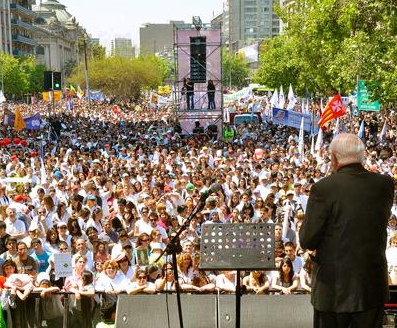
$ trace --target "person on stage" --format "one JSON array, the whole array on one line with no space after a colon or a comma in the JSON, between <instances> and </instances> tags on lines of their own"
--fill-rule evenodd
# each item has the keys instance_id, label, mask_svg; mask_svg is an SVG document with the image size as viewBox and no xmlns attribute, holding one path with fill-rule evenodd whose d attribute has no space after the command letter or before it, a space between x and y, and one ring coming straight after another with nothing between
<instances>
[{"instance_id":1,"label":"person on stage","mask_svg":"<svg viewBox=\"0 0 397 328\"><path fill-rule=\"evenodd\" d=\"M357 136L352 134L339 134L333 140L330 146L333 174L319 181L312 186L308 202L306 216L300 231L300 243L302 248L310 250L314 264L311 301L314 308L314 328L321 328L382 328L383 304L388 301L388 275L385 253L387 238L387 225L393 201L394 185L392 179L388 176L370 172L363 167L365 146Z\"/></svg>"},{"instance_id":2,"label":"person on stage","mask_svg":"<svg viewBox=\"0 0 397 328\"><path fill-rule=\"evenodd\" d=\"M186 81L185 85L184 85L186 92L187 109L190 110L190 109L194 109L194 83L189 79L191 78L187 78Z\"/></svg>"},{"instance_id":3,"label":"person on stage","mask_svg":"<svg viewBox=\"0 0 397 328\"><path fill-rule=\"evenodd\" d=\"M216 89L214 84L212 80L208 80L207 87L208 106L208 109L214 109L216 108L215 103L215 89Z\"/></svg>"}]
</instances>

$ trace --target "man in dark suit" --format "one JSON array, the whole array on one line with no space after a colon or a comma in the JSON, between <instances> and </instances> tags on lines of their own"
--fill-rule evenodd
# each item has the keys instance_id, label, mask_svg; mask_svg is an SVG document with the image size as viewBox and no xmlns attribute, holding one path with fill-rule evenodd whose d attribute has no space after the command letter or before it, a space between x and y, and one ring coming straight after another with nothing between
<instances>
[{"instance_id":1,"label":"man in dark suit","mask_svg":"<svg viewBox=\"0 0 397 328\"><path fill-rule=\"evenodd\" d=\"M311 301L314 308L314 328L367 328L382 328L383 304L388 301L388 276L385 252L387 239L386 228L393 200L394 188L393 180L387 176L369 172L363 167L365 146L357 136L352 134L340 134L330 143L331 157L334 174L319 181L312 186L307 207L306 217L300 231L300 246L313 252L312 256L314 263Z\"/></svg>"}]
</instances>

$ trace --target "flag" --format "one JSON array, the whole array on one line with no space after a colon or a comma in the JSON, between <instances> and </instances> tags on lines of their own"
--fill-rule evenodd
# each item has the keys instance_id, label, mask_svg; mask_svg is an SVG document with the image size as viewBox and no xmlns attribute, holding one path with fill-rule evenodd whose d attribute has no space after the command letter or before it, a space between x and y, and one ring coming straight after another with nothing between
<instances>
[{"instance_id":1,"label":"flag","mask_svg":"<svg viewBox=\"0 0 397 328\"><path fill-rule=\"evenodd\" d=\"M281 84L280 89L279 96L279 100L278 102L279 108L283 109L283 107L284 109L285 99L282 86Z\"/></svg>"},{"instance_id":2,"label":"flag","mask_svg":"<svg viewBox=\"0 0 397 328\"><path fill-rule=\"evenodd\" d=\"M44 139L42 134L41 138L41 142L40 159L41 165L40 169L41 179L41 185L43 185L44 186L46 184L47 176L44 163L44 157L45 151L43 139Z\"/></svg>"},{"instance_id":3,"label":"flag","mask_svg":"<svg viewBox=\"0 0 397 328\"><path fill-rule=\"evenodd\" d=\"M323 132L321 128L320 127L317 137L315 147L315 151L319 151L321 148L323 144Z\"/></svg>"},{"instance_id":4,"label":"flag","mask_svg":"<svg viewBox=\"0 0 397 328\"><path fill-rule=\"evenodd\" d=\"M270 103L272 107L274 107L278 108L279 101L277 89L276 88L271 98Z\"/></svg>"},{"instance_id":5,"label":"flag","mask_svg":"<svg viewBox=\"0 0 397 328\"><path fill-rule=\"evenodd\" d=\"M270 111L271 113L269 98L268 100L267 96L265 101L266 101L265 111L264 111L266 116L269 117L270 117Z\"/></svg>"},{"instance_id":6,"label":"flag","mask_svg":"<svg viewBox=\"0 0 397 328\"><path fill-rule=\"evenodd\" d=\"M379 142L385 141L384 140L386 137L386 128L387 124L385 120L383 127L381 131L381 133L379 137Z\"/></svg>"},{"instance_id":7,"label":"flag","mask_svg":"<svg viewBox=\"0 0 397 328\"><path fill-rule=\"evenodd\" d=\"M73 108L73 104L70 98L67 102L67 108L70 112Z\"/></svg>"},{"instance_id":8,"label":"flag","mask_svg":"<svg viewBox=\"0 0 397 328\"><path fill-rule=\"evenodd\" d=\"M302 117L301 122L299 134L298 150L301 158L303 158L304 154L304 117Z\"/></svg>"},{"instance_id":9,"label":"flag","mask_svg":"<svg viewBox=\"0 0 397 328\"><path fill-rule=\"evenodd\" d=\"M337 118L334 128L333 135L335 138L339 133L339 118Z\"/></svg>"},{"instance_id":10,"label":"flag","mask_svg":"<svg viewBox=\"0 0 397 328\"><path fill-rule=\"evenodd\" d=\"M0 90L0 103L2 103L6 101L6 99L4 95L3 90Z\"/></svg>"},{"instance_id":11,"label":"flag","mask_svg":"<svg viewBox=\"0 0 397 328\"><path fill-rule=\"evenodd\" d=\"M327 105L322 113L320 120L318 123L319 126L322 127L330 121L337 118L342 116L346 113L346 109L343 104L341 98L339 94L336 94Z\"/></svg>"},{"instance_id":12,"label":"flag","mask_svg":"<svg viewBox=\"0 0 397 328\"><path fill-rule=\"evenodd\" d=\"M26 128L26 124L23 119L22 115L21 115L19 106L18 106L15 111L15 115L14 128L16 131L20 131Z\"/></svg>"},{"instance_id":13,"label":"flag","mask_svg":"<svg viewBox=\"0 0 397 328\"><path fill-rule=\"evenodd\" d=\"M361 139L363 139L365 135L364 132L365 132L364 123L364 118L361 122L360 127L358 133L358 137Z\"/></svg>"},{"instance_id":14,"label":"flag","mask_svg":"<svg viewBox=\"0 0 397 328\"><path fill-rule=\"evenodd\" d=\"M72 85L70 85L70 94L71 96L75 96L76 94L76 90L74 86Z\"/></svg>"},{"instance_id":15,"label":"flag","mask_svg":"<svg viewBox=\"0 0 397 328\"><path fill-rule=\"evenodd\" d=\"M77 88L77 92L76 94L79 99L81 99L84 95L84 90L83 92L80 86L81 85L78 85Z\"/></svg>"},{"instance_id":16,"label":"flag","mask_svg":"<svg viewBox=\"0 0 397 328\"><path fill-rule=\"evenodd\" d=\"M297 101L295 97L293 91L292 86L290 83L288 95L288 99L289 103L288 102L287 110L293 110L294 107Z\"/></svg>"},{"instance_id":17,"label":"flag","mask_svg":"<svg viewBox=\"0 0 397 328\"><path fill-rule=\"evenodd\" d=\"M312 135L311 142L311 146L310 153L313 157L315 154L315 146L314 135Z\"/></svg>"}]
</instances>

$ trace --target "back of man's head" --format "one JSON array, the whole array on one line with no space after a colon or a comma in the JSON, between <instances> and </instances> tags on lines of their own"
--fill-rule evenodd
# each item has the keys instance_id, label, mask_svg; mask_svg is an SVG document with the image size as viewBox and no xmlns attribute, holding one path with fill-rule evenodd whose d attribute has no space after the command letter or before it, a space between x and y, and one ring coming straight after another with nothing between
<instances>
[{"instance_id":1,"label":"back of man's head","mask_svg":"<svg viewBox=\"0 0 397 328\"><path fill-rule=\"evenodd\" d=\"M336 158L339 166L342 166L355 163L363 163L365 158L364 159L365 146L360 138L354 134L343 133L337 135L332 141L330 146L331 152Z\"/></svg>"}]
</instances>

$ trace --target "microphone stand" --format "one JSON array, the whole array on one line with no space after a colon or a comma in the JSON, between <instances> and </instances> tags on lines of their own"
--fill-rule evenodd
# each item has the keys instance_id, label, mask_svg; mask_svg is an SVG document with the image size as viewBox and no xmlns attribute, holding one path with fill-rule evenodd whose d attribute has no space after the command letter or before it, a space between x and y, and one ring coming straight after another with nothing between
<instances>
[{"instance_id":1,"label":"microphone stand","mask_svg":"<svg viewBox=\"0 0 397 328\"><path fill-rule=\"evenodd\" d=\"M172 257L174 278L176 290L177 301L178 313L180 328L184 328L183 321L182 310L181 306L180 293L180 289L178 276L177 259L177 244L179 240L179 237L183 231L185 231L190 224L191 220L197 215L197 213L203 209L205 205L205 201L208 197L208 194L205 193L201 195L199 200L193 209L191 213L180 228L176 234L170 241L166 247L155 261L154 263L156 263L163 257L165 253L170 254L171 252Z\"/></svg>"}]
</instances>

